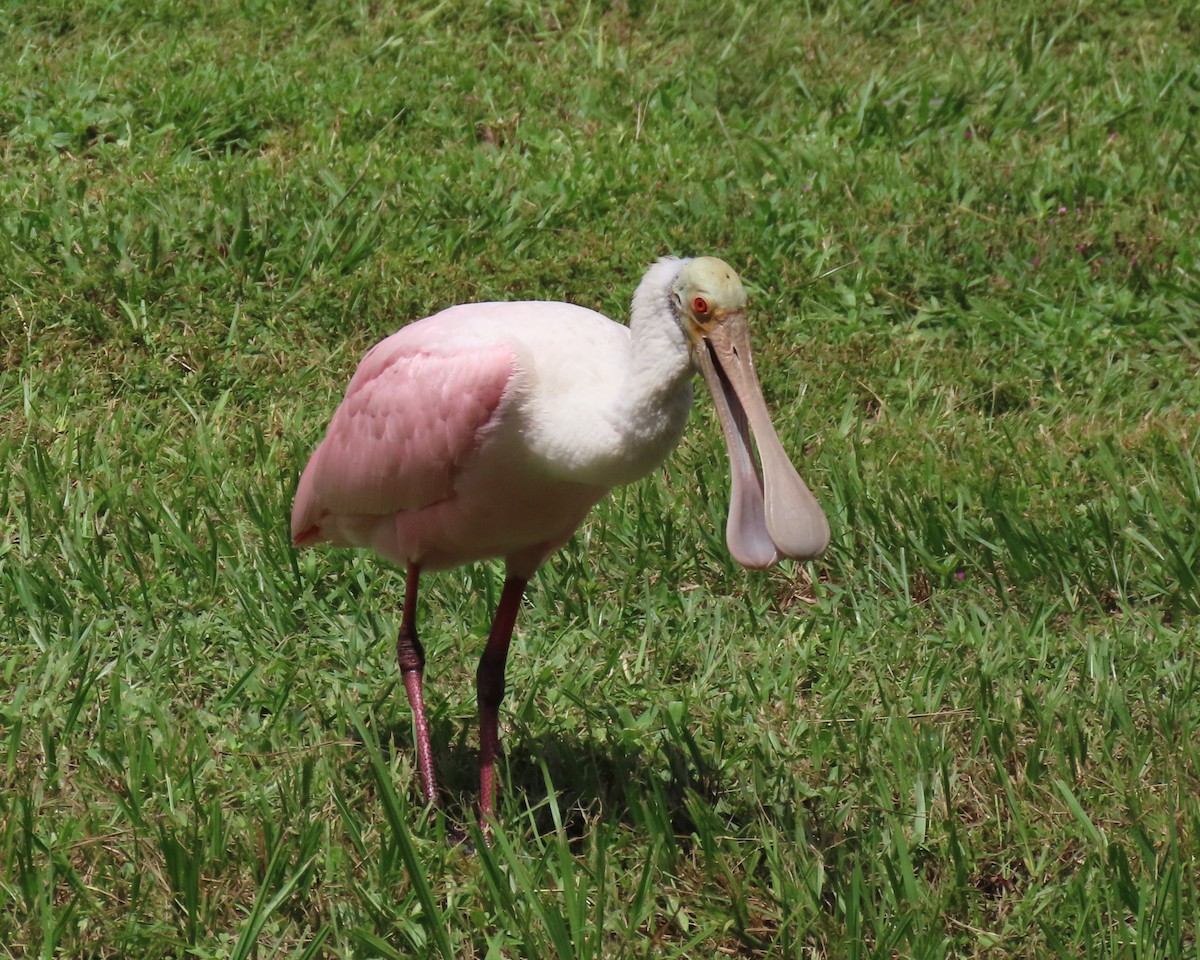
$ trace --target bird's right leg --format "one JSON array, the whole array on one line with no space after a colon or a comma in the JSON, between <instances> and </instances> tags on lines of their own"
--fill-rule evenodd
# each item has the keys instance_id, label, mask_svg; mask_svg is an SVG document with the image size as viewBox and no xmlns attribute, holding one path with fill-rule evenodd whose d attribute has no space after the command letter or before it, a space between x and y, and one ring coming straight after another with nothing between
<instances>
[{"instance_id":1,"label":"bird's right leg","mask_svg":"<svg viewBox=\"0 0 1200 960\"><path fill-rule=\"evenodd\" d=\"M396 646L397 659L415 723L417 757L423 795L427 804L435 805L439 797L433 765L432 750L424 706L422 685L425 660L424 650L418 638L416 626L416 609L420 569L417 564L410 564L408 568L402 621Z\"/></svg>"},{"instance_id":2,"label":"bird's right leg","mask_svg":"<svg viewBox=\"0 0 1200 960\"><path fill-rule=\"evenodd\" d=\"M498 711L505 693L505 671L507 656L515 623L527 581L510 573L506 578L486 646L477 670L477 690L480 726L480 827L486 838L490 829L489 822L493 814L494 796L494 765L499 753Z\"/></svg>"}]
</instances>

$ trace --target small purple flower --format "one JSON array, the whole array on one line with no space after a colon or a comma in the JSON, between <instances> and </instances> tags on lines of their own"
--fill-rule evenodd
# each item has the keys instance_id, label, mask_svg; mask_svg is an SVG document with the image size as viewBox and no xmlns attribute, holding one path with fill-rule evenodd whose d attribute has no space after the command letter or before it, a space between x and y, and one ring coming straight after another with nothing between
<instances>
[{"instance_id":1,"label":"small purple flower","mask_svg":"<svg viewBox=\"0 0 1200 960\"><path fill-rule=\"evenodd\" d=\"M1059 215L1060 214L1064 214L1068 212L1068 208L1065 206L1060 206L1058 210Z\"/></svg>"},{"instance_id":2,"label":"small purple flower","mask_svg":"<svg viewBox=\"0 0 1200 960\"><path fill-rule=\"evenodd\" d=\"M961 568L956 570L954 575L957 580L961 581L965 579L965 571Z\"/></svg>"},{"instance_id":3,"label":"small purple flower","mask_svg":"<svg viewBox=\"0 0 1200 960\"><path fill-rule=\"evenodd\" d=\"M811 189L811 183L809 184L805 184L803 187L803 192L808 193Z\"/></svg>"},{"instance_id":4,"label":"small purple flower","mask_svg":"<svg viewBox=\"0 0 1200 960\"><path fill-rule=\"evenodd\" d=\"M1034 266L1038 266L1040 261L1038 257L1033 257L1031 260L1031 265Z\"/></svg>"},{"instance_id":5,"label":"small purple flower","mask_svg":"<svg viewBox=\"0 0 1200 960\"><path fill-rule=\"evenodd\" d=\"M973 138L974 134L972 129L968 127L964 132L964 138L969 140Z\"/></svg>"},{"instance_id":6,"label":"small purple flower","mask_svg":"<svg viewBox=\"0 0 1200 960\"><path fill-rule=\"evenodd\" d=\"M1109 134L1108 139L1110 143L1116 140L1119 135L1114 131Z\"/></svg>"}]
</instances>

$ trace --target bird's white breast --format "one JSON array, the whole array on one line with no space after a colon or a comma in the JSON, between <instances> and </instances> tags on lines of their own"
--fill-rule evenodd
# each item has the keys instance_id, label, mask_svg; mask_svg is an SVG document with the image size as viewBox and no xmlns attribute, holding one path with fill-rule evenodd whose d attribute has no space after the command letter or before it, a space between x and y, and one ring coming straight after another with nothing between
<instances>
[{"instance_id":1,"label":"bird's white breast","mask_svg":"<svg viewBox=\"0 0 1200 960\"><path fill-rule=\"evenodd\" d=\"M642 356L636 365L629 328L588 309L565 303L544 302L476 303L453 307L431 318L448 342L461 336L477 342L504 343L514 351L518 373L505 399L493 441L528 459L547 475L569 482L605 487L629 483L647 474L665 459L682 435L692 398L690 366L681 375L678 357L663 356L660 370L655 370L654 356ZM655 384L654 403L638 402L646 384L630 382L635 366Z\"/></svg>"}]
</instances>

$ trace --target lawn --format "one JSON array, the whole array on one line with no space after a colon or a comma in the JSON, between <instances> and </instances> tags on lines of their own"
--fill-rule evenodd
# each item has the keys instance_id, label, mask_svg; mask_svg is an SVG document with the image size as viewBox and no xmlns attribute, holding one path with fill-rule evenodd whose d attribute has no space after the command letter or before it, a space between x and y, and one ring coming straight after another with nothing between
<instances>
[{"instance_id":1,"label":"lawn","mask_svg":"<svg viewBox=\"0 0 1200 960\"><path fill-rule=\"evenodd\" d=\"M18 0L0 7L0 957L106 958L1195 958L1200 919L1200 16L1194 3L681 0L285 3L280 0ZM404 579L371 555L291 547L287 522L297 477L363 351L402 324L464 299L568 299L622 319L642 270L661 254L722 256L748 282L762 382L783 442L830 516L834 541L818 561L751 573L733 564L723 539L728 473L715 413L700 395L684 442L661 470L609 498L531 583L509 662L497 830L492 847L452 842L475 823L475 668L503 572L487 564L424 577L420 616L429 662L426 697L447 803L432 819L420 807L410 716L393 654Z\"/></svg>"}]
</instances>

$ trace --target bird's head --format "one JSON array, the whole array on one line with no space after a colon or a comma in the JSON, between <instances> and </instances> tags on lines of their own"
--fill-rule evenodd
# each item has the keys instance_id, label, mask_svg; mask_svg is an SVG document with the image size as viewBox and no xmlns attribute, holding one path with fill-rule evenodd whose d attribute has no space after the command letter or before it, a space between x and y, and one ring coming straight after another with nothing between
<instances>
[{"instance_id":1,"label":"bird's head","mask_svg":"<svg viewBox=\"0 0 1200 960\"><path fill-rule=\"evenodd\" d=\"M684 261L670 290L676 314L689 339L692 360L712 392L731 461L731 501L726 540L734 559L747 567L768 567L783 556L806 560L822 554L831 535L825 514L794 468L773 427L754 368L746 311L747 297L739 276L724 261L709 256ZM751 442L753 438L761 468L756 463Z\"/></svg>"},{"instance_id":2,"label":"bird's head","mask_svg":"<svg viewBox=\"0 0 1200 960\"><path fill-rule=\"evenodd\" d=\"M701 257L684 261L672 289L672 294L678 314L692 338L693 346L734 313L744 313L747 302L745 290L739 277L725 261L712 257Z\"/></svg>"}]
</instances>

